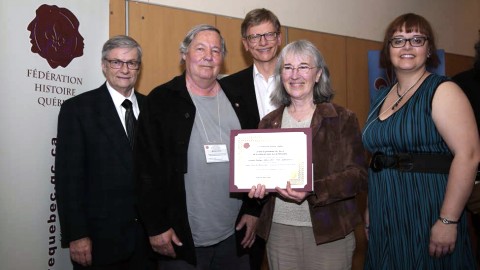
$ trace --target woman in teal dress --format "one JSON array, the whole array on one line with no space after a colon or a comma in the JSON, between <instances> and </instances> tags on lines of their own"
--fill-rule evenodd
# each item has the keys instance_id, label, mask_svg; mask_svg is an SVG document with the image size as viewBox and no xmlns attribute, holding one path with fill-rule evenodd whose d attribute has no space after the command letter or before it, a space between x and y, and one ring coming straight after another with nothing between
<instances>
[{"instance_id":1,"label":"woman in teal dress","mask_svg":"<svg viewBox=\"0 0 480 270\"><path fill-rule=\"evenodd\" d=\"M372 155L369 176L368 208L365 215L367 236L369 240L365 269L449 269L476 269L468 234L464 208L472 189L480 157L480 142L473 112L468 100L459 87L445 77L430 73L425 69L439 64L432 28L423 17L412 13L399 16L387 28L380 60L382 67L395 72L397 83L381 92L372 106L363 131L363 140L365 147Z\"/></svg>"}]
</instances>

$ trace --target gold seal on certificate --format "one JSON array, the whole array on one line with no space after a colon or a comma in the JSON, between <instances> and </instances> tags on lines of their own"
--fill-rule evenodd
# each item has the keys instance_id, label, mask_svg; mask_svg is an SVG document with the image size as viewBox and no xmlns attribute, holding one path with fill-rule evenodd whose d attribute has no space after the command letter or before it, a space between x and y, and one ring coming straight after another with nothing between
<instances>
[{"instance_id":1,"label":"gold seal on certificate","mask_svg":"<svg viewBox=\"0 0 480 270\"><path fill-rule=\"evenodd\" d=\"M267 191L275 191L275 187L285 188L287 185L287 181L290 181L292 188L301 191L313 191L312 178L311 135L311 128L293 128L291 129L267 129L245 130L232 130L230 141L230 192L248 192L252 187L258 184L264 184Z\"/></svg>"}]
</instances>

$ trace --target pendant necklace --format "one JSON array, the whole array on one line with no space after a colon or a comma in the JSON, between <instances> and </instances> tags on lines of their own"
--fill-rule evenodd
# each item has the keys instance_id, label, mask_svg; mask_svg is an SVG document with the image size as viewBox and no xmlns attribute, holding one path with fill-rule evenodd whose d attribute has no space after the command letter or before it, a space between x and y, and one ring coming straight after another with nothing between
<instances>
[{"instance_id":1,"label":"pendant necklace","mask_svg":"<svg viewBox=\"0 0 480 270\"><path fill-rule=\"evenodd\" d=\"M412 89L416 86L423 77L426 72L426 68L424 71L417 81L401 95L400 96L399 89L399 84L397 81L396 90L396 91L398 98L395 102L391 108L393 110L397 107L405 95Z\"/></svg>"},{"instance_id":2,"label":"pendant necklace","mask_svg":"<svg viewBox=\"0 0 480 270\"><path fill-rule=\"evenodd\" d=\"M390 90L385 96L370 113L367 117L366 123L367 121L367 123L364 129L363 128L362 137L363 137L365 133L373 122L374 122L385 114L388 110L389 107L393 110L396 108L407 92L409 92L421 79L425 74L427 70L425 70L418 80L406 91L401 95L399 94L398 89L398 82L397 85L396 90L398 98L393 104L387 107L387 109L382 112L379 113L378 116L369 122L369 120L380 106L381 106L388 96L388 94L393 90L393 86Z\"/></svg>"},{"instance_id":3,"label":"pendant necklace","mask_svg":"<svg viewBox=\"0 0 480 270\"><path fill-rule=\"evenodd\" d=\"M400 97L401 99L402 94L401 96L398 89L398 83L397 81L396 93L399 99Z\"/></svg>"}]
</instances>

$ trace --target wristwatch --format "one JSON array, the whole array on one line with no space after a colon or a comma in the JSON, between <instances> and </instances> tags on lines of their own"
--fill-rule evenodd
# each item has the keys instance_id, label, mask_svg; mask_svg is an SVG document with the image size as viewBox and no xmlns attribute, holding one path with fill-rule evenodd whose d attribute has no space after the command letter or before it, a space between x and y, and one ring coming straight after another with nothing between
<instances>
[{"instance_id":1,"label":"wristwatch","mask_svg":"<svg viewBox=\"0 0 480 270\"><path fill-rule=\"evenodd\" d=\"M458 219L457 221L450 220L446 218L440 216L438 219L444 224L457 224L459 223Z\"/></svg>"}]
</instances>

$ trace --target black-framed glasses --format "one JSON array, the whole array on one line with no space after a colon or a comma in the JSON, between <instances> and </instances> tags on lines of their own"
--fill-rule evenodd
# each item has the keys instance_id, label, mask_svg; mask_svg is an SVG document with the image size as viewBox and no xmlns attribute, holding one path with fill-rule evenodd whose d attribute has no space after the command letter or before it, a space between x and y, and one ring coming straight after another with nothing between
<instances>
[{"instance_id":1,"label":"black-framed glasses","mask_svg":"<svg viewBox=\"0 0 480 270\"><path fill-rule=\"evenodd\" d=\"M133 70L137 70L140 68L140 64L142 63L135 61L129 61L125 62L120 60L115 59L111 60L109 59L105 59L109 64L110 68L114 69L118 69L122 68L124 64L126 64L128 69Z\"/></svg>"},{"instance_id":2,"label":"black-framed glasses","mask_svg":"<svg viewBox=\"0 0 480 270\"><path fill-rule=\"evenodd\" d=\"M311 69L318 68L316 67L311 67L307 65L300 65L297 67L296 68L291 65L285 65L282 69L282 71L283 75L287 76L291 76L294 72L294 70L297 70L298 74L303 75L308 75Z\"/></svg>"},{"instance_id":3,"label":"black-framed glasses","mask_svg":"<svg viewBox=\"0 0 480 270\"><path fill-rule=\"evenodd\" d=\"M407 41L409 42L412 47L422 47L428 39L428 37L423 36L419 36L417 37L407 38L403 38L399 37L393 38L389 40L390 43L393 48L401 48L405 46Z\"/></svg>"},{"instance_id":4,"label":"black-framed glasses","mask_svg":"<svg viewBox=\"0 0 480 270\"><path fill-rule=\"evenodd\" d=\"M262 34L258 34L250 35L246 37L247 40L252 43L256 43L260 41L263 36L267 41L274 41L277 37L279 33L280 32L269 32Z\"/></svg>"}]
</instances>

